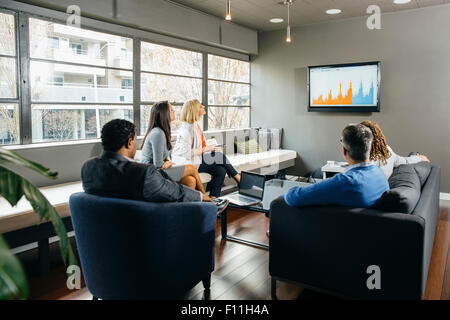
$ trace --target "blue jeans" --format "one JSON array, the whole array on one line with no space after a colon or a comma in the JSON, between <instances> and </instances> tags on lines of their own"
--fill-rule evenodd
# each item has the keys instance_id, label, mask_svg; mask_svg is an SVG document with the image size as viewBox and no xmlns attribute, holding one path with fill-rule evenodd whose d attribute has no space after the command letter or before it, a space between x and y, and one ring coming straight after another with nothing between
<instances>
[{"instance_id":1,"label":"blue jeans","mask_svg":"<svg viewBox=\"0 0 450 320\"><path fill-rule=\"evenodd\" d=\"M238 174L238 173L232 165L224 154L220 152L214 152L210 153L203 154L202 159L202 163L199 167L198 171L201 173L207 173L211 175L212 179L207 186L206 191L210 191L210 196L218 197L220 196L222 187L224 183L225 176L227 175L232 178Z\"/></svg>"}]
</instances>

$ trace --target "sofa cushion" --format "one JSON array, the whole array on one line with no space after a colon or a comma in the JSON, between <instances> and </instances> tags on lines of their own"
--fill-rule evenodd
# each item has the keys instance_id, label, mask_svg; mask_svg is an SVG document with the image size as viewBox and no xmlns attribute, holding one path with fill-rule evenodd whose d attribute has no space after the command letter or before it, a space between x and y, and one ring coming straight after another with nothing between
<instances>
[{"instance_id":1,"label":"sofa cushion","mask_svg":"<svg viewBox=\"0 0 450 320\"><path fill-rule=\"evenodd\" d=\"M421 184L415 169L412 165L401 165L394 169L393 173L389 179L390 190L386 191L376 203L375 207L380 210L397 212L411 214L415 208L419 200L421 192Z\"/></svg>"},{"instance_id":2,"label":"sofa cushion","mask_svg":"<svg viewBox=\"0 0 450 320\"><path fill-rule=\"evenodd\" d=\"M421 187L423 187L423 186L427 180L429 175L431 171L431 164L428 162L424 162L426 161L422 162L412 165L416 172L419 178Z\"/></svg>"}]
</instances>

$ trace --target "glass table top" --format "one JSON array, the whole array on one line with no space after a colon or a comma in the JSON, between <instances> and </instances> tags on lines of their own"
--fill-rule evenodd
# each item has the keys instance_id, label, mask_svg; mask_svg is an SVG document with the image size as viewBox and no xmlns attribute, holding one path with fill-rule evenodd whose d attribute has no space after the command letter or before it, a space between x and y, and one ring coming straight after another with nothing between
<instances>
[{"instance_id":1,"label":"glass table top","mask_svg":"<svg viewBox=\"0 0 450 320\"><path fill-rule=\"evenodd\" d=\"M271 202L281 196L287 193L291 188L295 187L299 187L311 185L308 183L294 181L274 179L275 180L265 181L264 196L262 202L256 205L245 207L245 209L264 212L269 212ZM230 206L235 207L240 207L235 205L230 203Z\"/></svg>"}]
</instances>

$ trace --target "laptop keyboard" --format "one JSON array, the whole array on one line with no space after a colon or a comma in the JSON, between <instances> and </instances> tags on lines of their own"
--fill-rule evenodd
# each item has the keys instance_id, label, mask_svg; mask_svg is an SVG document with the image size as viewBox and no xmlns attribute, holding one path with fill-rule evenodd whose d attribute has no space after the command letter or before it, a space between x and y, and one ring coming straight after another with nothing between
<instances>
[{"instance_id":1,"label":"laptop keyboard","mask_svg":"<svg viewBox=\"0 0 450 320\"><path fill-rule=\"evenodd\" d=\"M255 202L255 199L254 199L244 196L237 194L235 195L233 195L232 198L239 201L244 202Z\"/></svg>"}]
</instances>

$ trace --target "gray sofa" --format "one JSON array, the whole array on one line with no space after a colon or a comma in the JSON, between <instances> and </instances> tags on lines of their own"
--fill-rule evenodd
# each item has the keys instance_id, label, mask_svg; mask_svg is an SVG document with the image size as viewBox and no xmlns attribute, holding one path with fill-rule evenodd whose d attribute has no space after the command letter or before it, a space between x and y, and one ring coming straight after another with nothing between
<instances>
[{"instance_id":1,"label":"gray sofa","mask_svg":"<svg viewBox=\"0 0 450 320\"><path fill-rule=\"evenodd\" d=\"M429 175L421 191L420 199L412 214L364 209L329 206L297 208L290 208L282 199L272 202L270 217L270 247L269 268L272 279L272 295L276 299L276 284L278 280L296 282L306 287L348 298L363 299L423 299L433 245L439 210L440 178L440 168L433 166ZM374 273L367 268L374 265L380 268L381 289L368 289L367 280Z\"/></svg>"}]
</instances>

